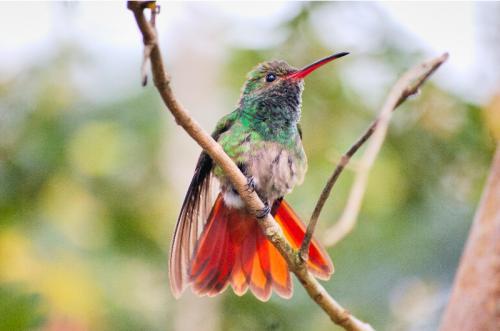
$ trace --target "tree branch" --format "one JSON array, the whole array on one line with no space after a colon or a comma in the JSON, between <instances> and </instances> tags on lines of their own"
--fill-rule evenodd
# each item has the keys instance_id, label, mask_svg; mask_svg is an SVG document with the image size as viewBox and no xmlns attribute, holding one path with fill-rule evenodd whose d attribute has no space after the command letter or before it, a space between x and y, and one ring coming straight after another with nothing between
<instances>
[{"instance_id":1,"label":"tree branch","mask_svg":"<svg viewBox=\"0 0 500 331\"><path fill-rule=\"evenodd\" d=\"M246 191L247 180L232 160L223 150L219 144L207 133L201 127L190 115L177 99L170 86L170 78L166 72L157 40L157 35L154 25L154 21L157 7L150 5L155 2L145 2L129 1L126 6L132 11L143 38L144 46L152 48L150 52L144 52L144 56L150 55L152 73L154 83L164 102L174 117L176 121L210 156L223 170L241 197L248 209L255 216L256 212L264 208L264 205L255 192ZM257 220L264 233L285 259L290 269L297 277L309 295L329 316L333 322L341 326L346 330L359 331L367 331L374 330L371 326L359 320L337 303L308 271L305 264L301 260L284 237L281 229L271 215L267 215L267 218ZM147 20L144 14L145 8L152 8L151 21Z\"/></svg>"},{"instance_id":2,"label":"tree branch","mask_svg":"<svg viewBox=\"0 0 500 331\"><path fill-rule=\"evenodd\" d=\"M300 251L301 258L307 260L310 243L322 209L340 175L353 156L366 141L373 135L375 135L357 167L357 175L350 193L348 201L340 219L334 226L326 232L326 245L334 245L348 234L354 228L365 189L369 172L383 143L392 112L410 96L417 93L419 89L433 72L448 59L448 54L444 53L440 56L429 61L422 63L407 71L392 88L380 112L379 116L349 150L344 154L328 180L320 196L310 220Z\"/></svg>"},{"instance_id":3,"label":"tree branch","mask_svg":"<svg viewBox=\"0 0 500 331\"><path fill-rule=\"evenodd\" d=\"M455 278L449 301L444 313L439 330L441 331L468 330L495 331L499 328L500 299L500 207L500 139L498 139L496 152L492 162L490 173L485 186L481 200L479 204Z\"/></svg>"}]
</instances>

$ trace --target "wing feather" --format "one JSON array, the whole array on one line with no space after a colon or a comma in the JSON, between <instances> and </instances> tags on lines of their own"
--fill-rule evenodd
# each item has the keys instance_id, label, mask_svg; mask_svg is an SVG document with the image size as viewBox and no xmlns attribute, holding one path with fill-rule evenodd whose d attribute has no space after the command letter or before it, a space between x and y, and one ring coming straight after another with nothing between
<instances>
[{"instance_id":1,"label":"wing feather","mask_svg":"<svg viewBox=\"0 0 500 331\"><path fill-rule=\"evenodd\" d=\"M189 263L194 251L196 242L201 232L201 229L206 218L207 212L211 206L211 188L212 177L211 172L213 165L213 160L203 151L198 160L194 175L185 197L175 229L171 247L169 268L171 289L175 297L179 297L186 285L188 278L187 271Z\"/></svg>"},{"instance_id":2,"label":"wing feather","mask_svg":"<svg viewBox=\"0 0 500 331\"><path fill-rule=\"evenodd\" d=\"M190 261L193 256L197 240L200 236L212 206L212 191L211 186L213 179L212 171L214 166L213 161L207 153L202 152L199 157L195 172L183 202L174 232L170 254L169 268L170 284L172 292L175 297L179 297L189 281L188 272ZM238 115L238 111L234 111L221 119L218 123L212 137L217 141L221 134L228 130L234 122Z\"/></svg>"}]
</instances>

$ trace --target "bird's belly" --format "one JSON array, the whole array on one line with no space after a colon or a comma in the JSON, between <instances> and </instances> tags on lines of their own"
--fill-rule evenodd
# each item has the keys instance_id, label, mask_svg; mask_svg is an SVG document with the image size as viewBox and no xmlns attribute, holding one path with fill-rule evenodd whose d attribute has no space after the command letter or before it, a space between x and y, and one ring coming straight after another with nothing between
<instances>
[{"instance_id":1,"label":"bird's belly","mask_svg":"<svg viewBox=\"0 0 500 331\"><path fill-rule=\"evenodd\" d=\"M246 165L248 175L253 176L256 186L256 190L260 197L271 202L291 192L295 185L302 183L307 165L307 161L301 145L290 149L276 142L266 142L250 153L250 157Z\"/></svg>"}]
</instances>

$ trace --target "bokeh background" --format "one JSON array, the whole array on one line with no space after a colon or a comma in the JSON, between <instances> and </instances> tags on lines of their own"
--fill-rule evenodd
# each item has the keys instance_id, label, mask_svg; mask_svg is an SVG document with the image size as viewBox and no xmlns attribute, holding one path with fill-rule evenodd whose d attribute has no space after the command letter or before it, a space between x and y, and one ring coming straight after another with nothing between
<instances>
[{"instance_id":1,"label":"bokeh background","mask_svg":"<svg viewBox=\"0 0 500 331\"><path fill-rule=\"evenodd\" d=\"M332 330L332 323L297 284L291 301L274 296L265 304L248 295L237 297L230 290L216 298L197 298L187 290L179 301L172 298L168 285L167 258L173 227L200 150L172 120L152 86L140 87L141 37L125 3L0 3L0 330ZM158 19L161 47L178 96L207 130L211 130L218 118L234 109L246 73L260 61L279 57L298 67L334 52L348 51L352 54L308 77L303 104L304 145L311 164L305 182L288 197L303 219L308 219L325 181L342 154L372 121L392 84L403 71L418 62L449 50L451 57L419 94L396 111L387 139L373 171L357 228L348 238L329 250L337 271L324 286L345 307L380 330L435 330L447 299L458 260L481 193L494 147L487 126L498 124L485 114L500 86L500 5L496 3L325 3L288 2L230 3L166 3ZM319 237L335 222L342 210L353 177L352 168L343 174L321 217Z\"/></svg>"}]
</instances>

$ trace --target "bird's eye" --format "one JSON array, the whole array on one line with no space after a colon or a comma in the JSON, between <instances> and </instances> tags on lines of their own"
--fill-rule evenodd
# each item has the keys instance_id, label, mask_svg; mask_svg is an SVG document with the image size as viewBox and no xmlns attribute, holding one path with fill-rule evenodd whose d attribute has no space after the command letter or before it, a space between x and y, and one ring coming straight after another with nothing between
<instances>
[{"instance_id":1,"label":"bird's eye","mask_svg":"<svg viewBox=\"0 0 500 331\"><path fill-rule=\"evenodd\" d=\"M274 73L270 73L266 75L266 81L268 82L272 82L276 79L276 75Z\"/></svg>"}]
</instances>

